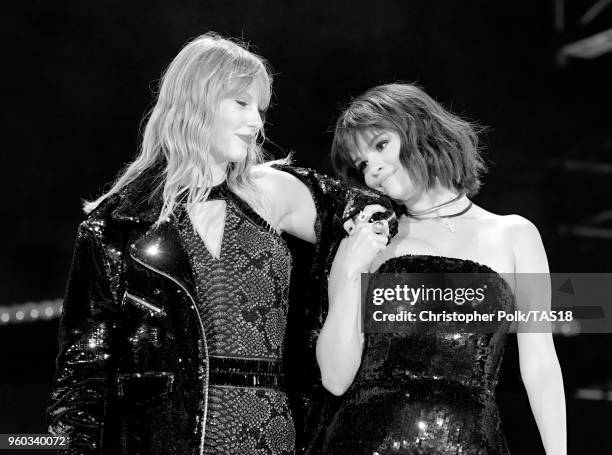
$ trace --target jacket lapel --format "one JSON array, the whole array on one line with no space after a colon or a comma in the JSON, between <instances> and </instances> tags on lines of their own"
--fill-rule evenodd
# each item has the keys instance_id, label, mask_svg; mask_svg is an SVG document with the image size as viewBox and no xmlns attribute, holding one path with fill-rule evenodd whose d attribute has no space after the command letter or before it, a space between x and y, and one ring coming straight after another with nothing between
<instances>
[{"instance_id":1,"label":"jacket lapel","mask_svg":"<svg viewBox=\"0 0 612 455\"><path fill-rule=\"evenodd\" d=\"M111 212L111 218L115 221L125 223L133 223L144 228L152 226L129 247L129 254L135 261L152 270L174 281L178 284L193 297L195 289L188 255L184 249L173 216L156 226L155 225L162 207L161 191L157 184L161 170L158 165L144 173L116 196L118 203Z\"/></svg>"},{"instance_id":2,"label":"jacket lapel","mask_svg":"<svg viewBox=\"0 0 612 455\"><path fill-rule=\"evenodd\" d=\"M135 241L130 247L130 255L135 261L156 272L176 282L186 291L195 297L195 288L189 258L180 240L178 231L174 222L170 220L162 223L157 227L153 227Z\"/></svg>"}]
</instances>

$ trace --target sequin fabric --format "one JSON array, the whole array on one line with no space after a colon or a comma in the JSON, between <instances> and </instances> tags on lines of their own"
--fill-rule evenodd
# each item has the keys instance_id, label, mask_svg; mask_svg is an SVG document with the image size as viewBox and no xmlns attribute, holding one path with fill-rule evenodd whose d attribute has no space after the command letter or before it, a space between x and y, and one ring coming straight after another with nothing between
<instances>
[{"instance_id":1,"label":"sequin fabric","mask_svg":"<svg viewBox=\"0 0 612 455\"><path fill-rule=\"evenodd\" d=\"M380 455L384 454L427 455L467 454L474 455L508 455L495 398L495 389L509 324L499 324L494 333L437 333L433 331L404 333L366 334L362 363L353 384L347 392L327 431L323 452L327 454L357 454ZM499 309L510 311L514 308L514 300L510 288L499 275L486 266L466 260L431 256L403 256L386 261L380 268L379 273L418 273L437 272L456 273L465 272L486 274Z\"/></svg>"},{"instance_id":2,"label":"sequin fabric","mask_svg":"<svg viewBox=\"0 0 612 455\"><path fill-rule=\"evenodd\" d=\"M183 215L179 224L179 232L189 255L196 283L197 303L203 321L211 358L265 359L271 362L280 362L282 358L288 307L288 296L291 265L291 255L284 242L259 216L228 190L223 188L213 192L211 198L226 200L226 218L221 243L221 256L217 259L212 256L187 216ZM255 455L292 454L295 448L295 431L286 393L279 388L253 387L214 384L212 379L208 390L208 411L204 454L251 454Z\"/></svg>"}]
</instances>

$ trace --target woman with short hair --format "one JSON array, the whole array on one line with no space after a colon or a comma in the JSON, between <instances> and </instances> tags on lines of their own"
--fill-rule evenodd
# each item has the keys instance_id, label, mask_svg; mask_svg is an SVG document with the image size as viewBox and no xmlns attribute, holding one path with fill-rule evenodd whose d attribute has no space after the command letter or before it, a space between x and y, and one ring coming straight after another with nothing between
<instances>
[{"instance_id":1,"label":"woman with short hair","mask_svg":"<svg viewBox=\"0 0 612 455\"><path fill-rule=\"evenodd\" d=\"M420 88L411 84L391 84L374 87L352 101L337 121L331 159L344 179L357 180L395 200L400 205L399 233L388 243L381 222L367 223L372 211L364 210L350 236L343 240L333 263L329 283L329 312L316 346L324 386L335 395L344 395L339 408L331 417L323 445L324 454L508 454L495 397L495 387L509 323L501 322L481 331L470 325L452 329L440 323L408 322L402 328L379 333L362 333L359 280L363 272L399 275L473 273L483 280L487 298L468 309L494 311L550 309L550 284L528 279L529 274L548 274L548 264L540 236L534 225L518 215L499 216L477 206L470 199L479 189L484 166L478 146L478 135L473 125L444 109ZM532 328L519 325L518 339L521 373L547 454L566 454L565 402L561 372L550 333L529 333ZM467 311L468 305L457 307L454 302L436 303L439 314ZM415 313L428 309L427 302L414 302Z\"/></svg>"}]
</instances>

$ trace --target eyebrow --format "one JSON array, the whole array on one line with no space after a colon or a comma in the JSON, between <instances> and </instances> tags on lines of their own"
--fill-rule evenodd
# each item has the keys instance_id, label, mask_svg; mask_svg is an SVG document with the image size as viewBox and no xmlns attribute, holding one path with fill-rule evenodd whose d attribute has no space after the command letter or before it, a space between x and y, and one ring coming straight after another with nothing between
<instances>
[{"instance_id":1,"label":"eyebrow","mask_svg":"<svg viewBox=\"0 0 612 455\"><path fill-rule=\"evenodd\" d=\"M371 148L373 143L381 136L387 133L385 132L387 131L382 131L374 134L374 136L366 143L367 147ZM355 157L349 155L349 157L353 163L353 165L355 165L360 162L359 161L360 157L359 156ZM354 143L357 141L353 141Z\"/></svg>"},{"instance_id":2,"label":"eyebrow","mask_svg":"<svg viewBox=\"0 0 612 455\"><path fill-rule=\"evenodd\" d=\"M381 136L387 133L385 132L387 131L380 131L382 132L375 133L375 135L368 141L367 145L368 147L372 147L372 144Z\"/></svg>"}]
</instances>

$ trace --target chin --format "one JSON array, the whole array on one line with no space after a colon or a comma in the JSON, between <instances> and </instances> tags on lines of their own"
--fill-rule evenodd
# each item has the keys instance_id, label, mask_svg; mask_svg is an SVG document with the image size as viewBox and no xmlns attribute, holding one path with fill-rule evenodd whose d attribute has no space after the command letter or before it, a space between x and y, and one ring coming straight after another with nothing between
<instances>
[{"instance_id":1,"label":"chin","mask_svg":"<svg viewBox=\"0 0 612 455\"><path fill-rule=\"evenodd\" d=\"M418 195L413 186L402 181L393 180L395 181L388 181L382 188L382 192L387 196L397 201L406 201L411 199Z\"/></svg>"},{"instance_id":2,"label":"chin","mask_svg":"<svg viewBox=\"0 0 612 455\"><path fill-rule=\"evenodd\" d=\"M386 186L380 188L380 191L384 194L392 199L397 200L401 199L404 195L405 191L403 191L395 185L391 184L392 185L384 185Z\"/></svg>"},{"instance_id":3,"label":"chin","mask_svg":"<svg viewBox=\"0 0 612 455\"><path fill-rule=\"evenodd\" d=\"M228 155L228 161L231 162L237 163L238 162L242 162L246 159L248 154L246 150L242 150L240 151L236 151Z\"/></svg>"}]
</instances>

